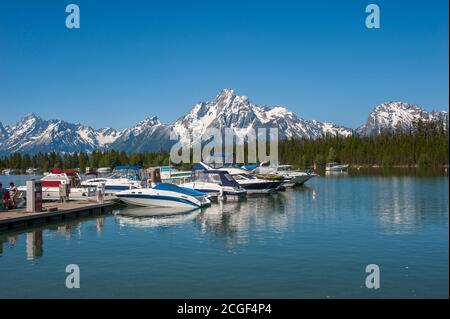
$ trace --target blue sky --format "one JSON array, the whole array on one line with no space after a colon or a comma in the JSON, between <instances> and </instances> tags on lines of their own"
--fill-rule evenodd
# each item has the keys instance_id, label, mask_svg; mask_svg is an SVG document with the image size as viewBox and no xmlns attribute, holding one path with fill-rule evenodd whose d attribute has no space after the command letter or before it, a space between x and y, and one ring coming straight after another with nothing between
<instances>
[{"instance_id":1,"label":"blue sky","mask_svg":"<svg viewBox=\"0 0 450 319\"><path fill-rule=\"evenodd\" d=\"M428 109L448 110L448 57L448 1L351 1L215 1L199 0L169 1L23 0L0 2L0 123L12 124L31 111L45 118L59 118L74 122L82 122L97 128L107 126L118 128L130 127L146 116L157 115L163 122L172 122L189 111L196 102L211 100L222 88L232 88L256 104L283 105L303 118L334 122L354 128L366 120L368 112L380 102L398 100L421 105ZM81 29L71 31L65 27L65 6L70 3L79 4L81 12ZM365 24L365 6L370 3L377 3L381 10L381 29L366 29Z\"/></svg>"}]
</instances>

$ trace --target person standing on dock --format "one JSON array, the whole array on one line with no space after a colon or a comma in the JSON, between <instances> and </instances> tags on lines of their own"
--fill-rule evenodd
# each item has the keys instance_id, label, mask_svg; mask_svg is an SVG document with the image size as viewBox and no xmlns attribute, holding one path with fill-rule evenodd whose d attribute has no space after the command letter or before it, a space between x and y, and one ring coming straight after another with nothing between
<instances>
[{"instance_id":1,"label":"person standing on dock","mask_svg":"<svg viewBox=\"0 0 450 319\"><path fill-rule=\"evenodd\" d=\"M18 190L14 183L12 182L8 185L10 185L9 190L10 202L12 207L15 208L16 208L16 198L15 198L18 192Z\"/></svg>"},{"instance_id":2,"label":"person standing on dock","mask_svg":"<svg viewBox=\"0 0 450 319\"><path fill-rule=\"evenodd\" d=\"M97 185L97 202L103 204L104 202L105 184L106 183L101 183Z\"/></svg>"}]
</instances>

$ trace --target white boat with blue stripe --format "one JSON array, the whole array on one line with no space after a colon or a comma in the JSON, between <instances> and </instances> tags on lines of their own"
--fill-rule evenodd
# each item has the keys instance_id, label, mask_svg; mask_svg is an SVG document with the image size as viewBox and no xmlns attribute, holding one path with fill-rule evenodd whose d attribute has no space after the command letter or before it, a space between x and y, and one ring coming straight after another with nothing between
<instances>
[{"instance_id":1,"label":"white boat with blue stripe","mask_svg":"<svg viewBox=\"0 0 450 319\"><path fill-rule=\"evenodd\" d=\"M211 202L206 194L195 190L177 186L173 184L165 183L161 183L151 188L131 189L118 192L115 194L119 199L128 204L139 206L152 207L172 207L192 209L200 208L205 206L209 206Z\"/></svg>"}]
</instances>

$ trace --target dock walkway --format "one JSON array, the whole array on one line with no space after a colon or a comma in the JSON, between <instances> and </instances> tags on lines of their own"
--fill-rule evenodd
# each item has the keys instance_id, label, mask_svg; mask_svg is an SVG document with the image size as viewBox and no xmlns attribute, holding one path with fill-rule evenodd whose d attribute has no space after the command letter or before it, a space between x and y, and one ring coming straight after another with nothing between
<instances>
[{"instance_id":1,"label":"dock walkway","mask_svg":"<svg viewBox=\"0 0 450 319\"><path fill-rule=\"evenodd\" d=\"M111 198L105 198L103 204L88 200L89 201L71 201L64 203L48 202L50 203L43 203L44 210L41 212L27 212L26 209L17 209L6 211L0 211L0 231L4 230L41 224L53 221L76 218L80 216L96 215L111 212L113 206L117 203Z\"/></svg>"}]
</instances>

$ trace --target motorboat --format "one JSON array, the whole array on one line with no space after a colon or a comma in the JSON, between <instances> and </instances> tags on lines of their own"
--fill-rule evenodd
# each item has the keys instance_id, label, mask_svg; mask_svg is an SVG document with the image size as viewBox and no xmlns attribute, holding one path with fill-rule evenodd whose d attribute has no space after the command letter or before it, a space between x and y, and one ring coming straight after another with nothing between
<instances>
[{"instance_id":1,"label":"motorboat","mask_svg":"<svg viewBox=\"0 0 450 319\"><path fill-rule=\"evenodd\" d=\"M231 167L222 167L217 170L226 171L235 179L237 183L247 191L247 194L262 193L267 193L274 192L282 188L283 179L264 179L258 178L253 174L241 168ZM210 166L202 162L198 162L194 167L193 170L213 170Z\"/></svg>"},{"instance_id":2,"label":"motorboat","mask_svg":"<svg viewBox=\"0 0 450 319\"><path fill-rule=\"evenodd\" d=\"M275 175L280 176L284 179L283 185L289 187L295 186L302 185L307 181L313 177L317 175L312 171L306 171L306 172L294 170L292 165L270 165L270 162L263 162L257 167L252 171L258 176L262 176L267 174L271 174Z\"/></svg>"},{"instance_id":3,"label":"motorboat","mask_svg":"<svg viewBox=\"0 0 450 319\"><path fill-rule=\"evenodd\" d=\"M343 172L347 171L347 170L349 166L348 164L340 164L336 162L330 162L332 163L327 163L325 169L328 172Z\"/></svg>"},{"instance_id":4,"label":"motorboat","mask_svg":"<svg viewBox=\"0 0 450 319\"><path fill-rule=\"evenodd\" d=\"M132 189L121 191L114 194L119 199L128 204L139 206L152 207L168 207L187 208L194 209L209 206L211 202L206 194L195 190L167 183L160 183L151 188Z\"/></svg>"},{"instance_id":5,"label":"motorboat","mask_svg":"<svg viewBox=\"0 0 450 319\"><path fill-rule=\"evenodd\" d=\"M26 174L31 175L36 175L40 173L39 169L30 167L30 169L29 167L26 171Z\"/></svg>"},{"instance_id":6,"label":"motorboat","mask_svg":"<svg viewBox=\"0 0 450 319\"><path fill-rule=\"evenodd\" d=\"M193 169L192 176L189 182L180 184L179 186L197 190L208 194L213 197L219 197L224 196L224 198L238 198L245 197L247 191L243 187L239 185L233 177L227 172L219 170Z\"/></svg>"},{"instance_id":7,"label":"motorboat","mask_svg":"<svg viewBox=\"0 0 450 319\"><path fill-rule=\"evenodd\" d=\"M11 175L16 174L16 170L12 169L5 169L3 170L2 171L2 175Z\"/></svg>"},{"instance_id":8,"label":"motorboat","mask_svg":"<svg viewBox=\"0 0 450 319\"><path fill-rule=\"evenodd\" d=\"M55 201L60 200L60 185L62 184L69 185L69 190L70 188L68 199L71 200L87 200L96 196L96 189L93 187L82 187L80 175L75 170L67 169L53 168L40 179L42 187L42 200ZM22 193L24 198L26 195L26 186L19 186L18 191Z\"/></svg>"},{"instance_id":9,"label":"motorboat","mask_svg":"<svg viewBox=\"0 0 450 319\"><path fill-rule=\"evenodd\" d=\"M111 174L105 177L98 177L96 174L96 177L85 180L80 184L84 187L97 187L98 185L105 184L105 194L114 194L117 192L130 189L137 189L145 187L148 177L148 175L145 170L141 166L137 165L132 165L130 166L116 166Z\"/></svg>"},{"instance_id":10,"label":"motorboat","mask_svg":"<svg viewBox=\"0 0 450 319\"><path fill-rule=\"evenodd\" d=\"M109 167L100 167L96 170L98 174L106 174L111 173L111 168Z\"/></svg>"}]
</instances>

